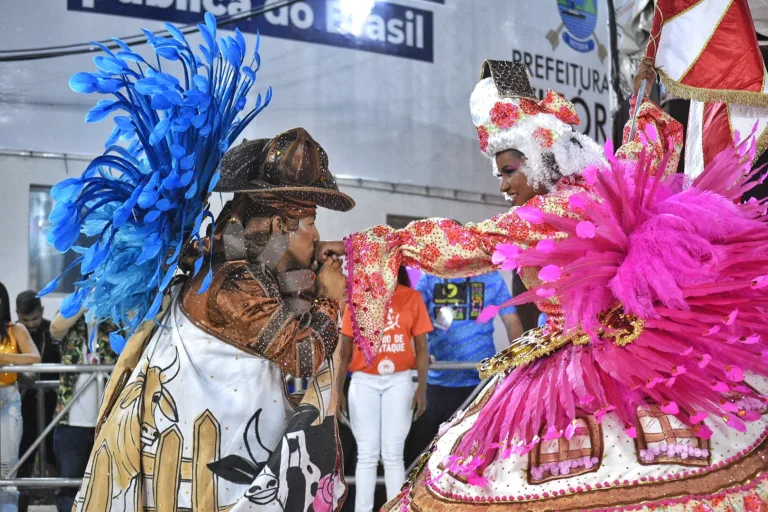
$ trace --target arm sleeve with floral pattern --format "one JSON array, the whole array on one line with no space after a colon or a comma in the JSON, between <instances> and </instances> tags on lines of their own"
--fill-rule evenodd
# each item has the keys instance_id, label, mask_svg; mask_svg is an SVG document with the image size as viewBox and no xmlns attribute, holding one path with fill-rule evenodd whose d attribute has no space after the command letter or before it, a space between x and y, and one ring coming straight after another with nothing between
<instances>
[{"instance_id":1,"label":"arm sleeve with floral pattern","mask_svg":"<svg viewBox=\"0 0 768 512\"><path fill-rule=\"evenodd\" d=\"M670 157L663 172L665 176L676 174L683 143L683 126L649 99L645 99L642 103L636 119L636 130L632 141L628 140L632 121L635 112L637 96L630 99L630 118L624 127L622 145L618 150L616 154L618 158L626 160L637 161L639 154L643 151L650 153L652 159L651 172L655 174L659 169L665 154L669 153Z\"/></svg>"},{"instance_id":2,"label":"arm sleeve with floral pattern","mask_svg":"<svg viewBox=\"0 0 768 512\"><path fill-rule=\"evenodd\" d=\"M209 316L218 324L226 324L230 329L231 335L239 342L278 364L283 370L297 377L311 377L322 363L334 351L338 336L338 321L339 307L336 301L322 297L314 303L308 315L296 319L296 313L279 297L269 297L257 280L244 277L241 272L236 271L222 286L209 306Z\"/></svg>"},{"instance_id":3,"label":"arm sleeve with floral pattern","mask_svg":"<svg viewBox=\"0 0 768 512\"><path fill-rule=\"evenodd\" d=\"M516 244L526 247L546 238L557 238L557 234L546 225L534 225L522 219L514 210L477 224L462 225L452 220L438 218L415 221L399 231L387 226L378 226L352 235L345 239L347 258L349 306L352 310L353 336L370 364L380 346L381 332L387 308L396 287L398 270L401 265L416 268L438 277L466 277L487 273L497 269L490 259L498 243ZM535 197L526 206L557 214L567 214L568 191Z\"/></svg>"}]
</instances>

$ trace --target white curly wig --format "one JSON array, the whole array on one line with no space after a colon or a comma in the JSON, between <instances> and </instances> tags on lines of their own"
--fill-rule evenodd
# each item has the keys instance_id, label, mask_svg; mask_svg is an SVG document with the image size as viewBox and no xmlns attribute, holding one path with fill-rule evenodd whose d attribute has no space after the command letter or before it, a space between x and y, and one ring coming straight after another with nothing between
<instances>
[{"instance_id":1,"label":"white curly wig","mask_svg":"<svg viewBox=\"0 0 768 512\"><path fill-rule=\"evenodd\" d=\"M586 167L605 164L602 148L590 138L573 129L572 125L577 125L579 120L574 106L562 96L549 90L544 99L538 103L531 97L512 97L507 90L505 95L500 94L500 87L491 76L480 80L470 97L470 106L473 122L480 138L481 151L492 161L494 173L499 174L494 155L505 150L514 149L522 153L527 161L520 169L526 176L528 183L535 188L551 189L560 178L580 174ZM514 65L519 63L503 63L507 65ZM551 158L544 157L551 153Z\"/></svg>"}]
</instances>

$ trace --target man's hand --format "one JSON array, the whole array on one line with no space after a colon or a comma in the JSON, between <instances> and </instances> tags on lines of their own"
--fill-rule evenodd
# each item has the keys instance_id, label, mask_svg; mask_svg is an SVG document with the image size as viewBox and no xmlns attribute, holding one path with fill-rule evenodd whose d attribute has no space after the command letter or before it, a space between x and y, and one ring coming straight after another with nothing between
<instances>
[{"instance_id":1,"label":"man's hand","mask_svg":"<svg viewBox=\"0 0 768 512\"><path fill-rule=\"evenodd\" d=\"M345 255L345 247L343 242L339 241L328 241L326 242L319 242L315 254L315 260L321 264L325 263L329 256L335 256L339 257Z\"/></svg>"},{"instance_id":2,"label":"man's hand","mask_svg":"<svg viewBox=\"0 0 768 512\"><path fill-rule=\"evenodd\" d=\"M346 287L346 279L341 270L341 260L335 256L330 256L320 268L317 274L317 278L315 286L316 297L327 296L339 301L343 298Z\"/></svg>"},{"instance_id":3,"label":"man's hand","mask_svg":"<svg viewBox=\"0 0 768 512\"><path fill-rule=\"evenodd\" d=\"M339 390L337 401L337 410L340 415L348 416L348 409L346 396L344 395L343 390Z\"/></svg>"},{"instance_id":4,"label":"man's hand","mask_svg":"<svg viewBox=\"0 0 768 512\"><path fill-rule=\"evenodd\" d=\"M641 62L639 66L633 82L635 94L638 94L643 80L646 80L646 91L650 93L650 88L656 79L657 74L653 64L653 61L648 58L644 58Z\"/></svg>"},{"instance_id":5,"label":"man's hand","mask_svg":"<svg viewBox=\"0 0 768 512\"><path fill-rule=\"evenodd\" d=\"M427 397L425 389L417 389L412 401L412 409L415 410L415 419L420 417L426 410L427 404Z\"/></svg>"}]
</instances>

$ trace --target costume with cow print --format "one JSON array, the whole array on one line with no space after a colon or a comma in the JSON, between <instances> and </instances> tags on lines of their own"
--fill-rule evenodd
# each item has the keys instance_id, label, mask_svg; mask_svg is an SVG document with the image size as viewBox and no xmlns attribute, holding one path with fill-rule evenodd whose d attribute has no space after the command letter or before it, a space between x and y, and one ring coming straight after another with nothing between
<instances>
[{"instance_id":1,"label":"costume with cow print","mask_svg":"<svg viewBox=\"0 0 768 512\"><path fill-rule=\"evenodd\" d=\"M60 251L69 250L80 236L85 244L71 268L80 270L75 292L63 301L61 313L68 318L85 308L90 319L103 323L112 318L121 331L110 333L110 344L120 355L100 409L94 445L75 504L75 511L328 511L340 509L346 495L335 416L333 355L338 338L339 304L346 283L338 260L317 268L312 262L319 235L313 224L318 206L347 212L355 202L337 189L324 149L302 128L230 147L248 123L271 102L271 90L252 97L253 110L245 110L261 61L258 50L249 57L244 37L239 31L216 40L216 21L209 12L197 28L205 41L196 55L182 31L166 23L168 38L144 31L157 59L146 60L121 41L114 40L117 51L95 42L106 53L93 59L100 71L73 75L70 84L77 92L113 94L117 101L102 100L88 113L87 121L97 121L120 109L105 154L94 159L82 176L62 182L51 191L57 201L50 240ZM211 192L234 193L215 220L206 203ZM308 379L308 390L300 395L288 394L288 378ZM184 70L181 81L166 70ZM201 233L205 219L211 222L204 237ZM55 290L58 279L42 292ZM175 63L161 68L162 60Z\"/></svg>"},{"instance_id":2,"label":"costume with cow print","mask_svg":"<svg viewBox=\"0 0 768 512\"><path fill-rule=\"evenodd\" d=\"M222 160L222 177L215 190L234 193L234 199L224 207L211 236L187 246L184 261L194 262L200 251L211 253L212 279L206 288L204 273L175 284L168 295L160 327L136 334L130 339L113 376L101 412L99 430L77 505L81 510L167 510L223 510L338 511L346 494L335 413L333 355L338 337L339 301L328 296L315 296L316 274L309 268L278 269L303 218L313 220L318 204L342 211L353 207L353 201L339 192L328 169L326 152L300 127L267 140L247 141L229 151ZM288 395L286 377L310 378L309 390L302 397ZM286 232L273 231L271 222L277 215L286 226Z\"/></svg>"},{"instance_id":3,"label":"costume with cow print","mask_svg":"<svg viewBox=\"0 0 768 512\"><path fill-rule=\"evenodd\" d=\"M768 306L768 232L765 201L740 201L751 185L754 139L729 146L695 182L674 174L673 153L680 150L681 127L649 101L642 104L634 151L629 145L615 155L609 143L603 153L572 134L570 123L579 122L570 103L552 92L535 102L522 64L489 62L470 100L482 151L490 158L520 144L525 158L520 170L540 191L531 200L489 220L464 226L447 219L421 219L400 230L380 225L345 239L350 280L349 303L357 341L368 355L375 354L400 265L416 267L439 277L467 277L499 268L518 271L529 290L502 306L534 300L547 317L546 326L528 332L497 355L479 365L481 376L489 378L470 404L444 425L395 500L384 508L391 512L554 510L754 511L768 509L768 360L768 331L764 319ZM491 320L498 307L482 312L481 321Z\"/></svg>"}]
</instances>

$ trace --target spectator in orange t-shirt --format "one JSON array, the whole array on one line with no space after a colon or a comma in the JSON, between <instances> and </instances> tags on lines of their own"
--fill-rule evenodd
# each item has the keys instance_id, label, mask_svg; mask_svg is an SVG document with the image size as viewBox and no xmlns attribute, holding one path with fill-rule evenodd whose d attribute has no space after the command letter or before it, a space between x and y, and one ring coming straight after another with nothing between
<instances>
[{"instance_id":1,"label":"spectator in orange t-shirt","mask_svg":"<svg viewBox=\"0 0 768 512\"><path fill-rule=\"evenodd\" d=\"M398 276L398 284L390 308L380 351L372 366L366 368L361 352L352 348L352 327L349 308L343 316L339 393L339 406L342 413L346 413L346 401L342 392L348 369L352 374L349 390L349 415L351 427L357 443L358 457L355 475L356 481L355 512L367 512L373 509L377 465L380 453L384 464L387 499L395 498L405 478L403 454L405 443L412 421L426 410L426 381L429 363L426 334L433 330L430 318L420 293L410 288L410 281L405 267L401 267ZM411 372L415 368L419 374L415 395Z\"/></svg>"}]
</instances>

